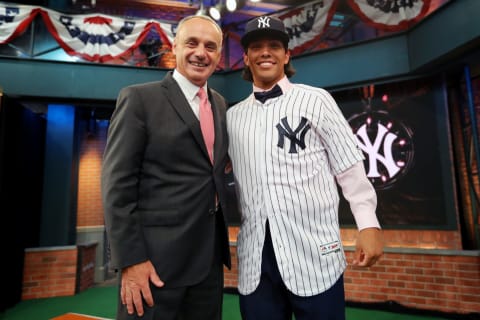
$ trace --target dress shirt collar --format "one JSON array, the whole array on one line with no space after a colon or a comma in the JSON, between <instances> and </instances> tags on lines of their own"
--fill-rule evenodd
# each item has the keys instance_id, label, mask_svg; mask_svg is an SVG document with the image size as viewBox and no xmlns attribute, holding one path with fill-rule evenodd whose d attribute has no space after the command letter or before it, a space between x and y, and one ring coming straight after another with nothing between
<instances>
[{"instance_id":1,"label":"dress shirt collar","mask_svg":"<svg viewBox=\"0 0 480 320\"><path fill-rule=\"evenodd\" d=\"M284 94L293 86L288 79L286 75L280 80L276 84L278 84L282 90L283 94ZM254 92L265 91L271 90L275 85L275 83L273 86L265 90L258 87L253 84L253 90Z\"/></svg>"},{"instance_id":2,"label":"dress shirt collar","mask_svg":"<svg viewBox=\"0 0 480 320\"><path fill-rule=\"evenodd\" d=\"M200 87L197 86L189 81L188 79L175 69L173 72L173 78L176 80L180 87L188 102L191 103L195 99L197 94ZM207 82L203 87L206 93L207 91Z\"/></svg>"},{"instance_id":3,"label":"dress shirt collar","mask_svg":"<svg viewBox=\"0 0 480 320\"><path fill-rule=\"evenodd\" d=\"M258 92L271 90L276 84L278 84L282 90L282 94L284 94L293 87L293 84L289 81L287 76L285 74L285 76L270 88L269 88L266 90L262 89L258 87L253 84L253 92ZM251 96L251 100L252 99L260 104L262 103L258 101L257 101L254 94L252 92Z\"/></svg>"}]
</instances>

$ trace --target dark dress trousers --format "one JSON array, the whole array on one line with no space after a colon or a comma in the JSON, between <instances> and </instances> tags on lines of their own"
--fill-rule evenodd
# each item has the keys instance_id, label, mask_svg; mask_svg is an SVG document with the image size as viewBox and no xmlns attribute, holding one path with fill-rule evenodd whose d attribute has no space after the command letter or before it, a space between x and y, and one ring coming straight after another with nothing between
<instances>
[{"instance_id":1,"label":"dark dress trousers","mask_svg":"<svg viewBox=\"0 0 480 320\"><path fill-rule=\"evenodd\" d=\"M177 83L170 72L160 81L130 86L121 90L110 124L102 171L102 192L105 214L105 222L113 267L119 269L150 259L167 289L193 285L203 280L211 269L215 251L221 253L221 260L230 269L230 258L226 220L222 212L226 212L227 196L225 178L225 169L227 162L226 100L211 88L207 92L213 109L215 128L214 165L210 162L202 136L199 122ZM218 195L220 210L216 210L216 195Z\"/></svg>"}]
</instances>

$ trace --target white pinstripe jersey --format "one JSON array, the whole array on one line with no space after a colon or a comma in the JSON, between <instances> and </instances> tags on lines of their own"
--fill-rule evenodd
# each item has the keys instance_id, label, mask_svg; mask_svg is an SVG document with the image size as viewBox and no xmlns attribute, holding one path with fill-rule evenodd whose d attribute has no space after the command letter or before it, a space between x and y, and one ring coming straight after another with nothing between
<instances>
[{"instance_id":1,"label":"white pinstripe jersey","mask_svg":"<svg viewBox=\"0 0 480 320\"><path fill-rule=\"evenodd\" d=\"M255 290L260 281L262 249L265 236L265 221L269 220L273 245L280 273L287 288L296 295L303 296L316 295L330 288L345 270L346 260L341 242L338 218L339 197L334 176L344 171L363 159L363 155L359 148L351 128L331 95L325 90L305 85L289 83L290 87L282 96L268 100L263 105L254 98L253 94L227 110L227 125L230 142L229 153L231 158L242 215L237 244L239 264L239 292L247 295Z\"/></svg>"}]
</instances>

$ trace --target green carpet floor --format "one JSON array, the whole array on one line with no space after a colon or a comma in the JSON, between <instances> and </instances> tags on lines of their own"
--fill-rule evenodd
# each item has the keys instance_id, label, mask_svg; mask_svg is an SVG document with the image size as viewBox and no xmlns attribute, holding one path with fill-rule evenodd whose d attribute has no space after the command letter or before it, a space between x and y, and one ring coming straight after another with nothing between
<instances>
[{"instance_id":1,"label":"green carpet floor","mask_svg":"<svg viewBox=\"0 0 480 320\"><path fill-rule=\"evenodd\" d=\"M116 287L112 286L106 287L97 287L91 288L73 296L65 297L57 297L45 299L39 299L23 301L17 304L0 315L0 319L5 320L47 320L70 312L111 319L115 319L116 301ZM347 320L443 320L447 318L420 316L357 308L346 308ZM223 320L241 320L239 311L238 296L234 294L225 294L223 312Z\"/></svg>"}]
</instances>

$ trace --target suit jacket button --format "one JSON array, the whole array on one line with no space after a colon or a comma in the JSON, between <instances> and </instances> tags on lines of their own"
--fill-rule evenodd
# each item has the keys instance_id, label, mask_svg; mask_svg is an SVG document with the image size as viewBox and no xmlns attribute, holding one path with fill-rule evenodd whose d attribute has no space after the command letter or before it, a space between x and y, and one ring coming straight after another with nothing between
<instances>
[{"instance_id":1,"label":"suit jacket button","mask_svg":"<svg viewBox=\"0 0 480 320\"><path fill-rule=\"evenodd\" d=\"M209 209L209 215L211 215L215 214L215 210L213 209Z\"/></svg>"}]
</instances>

